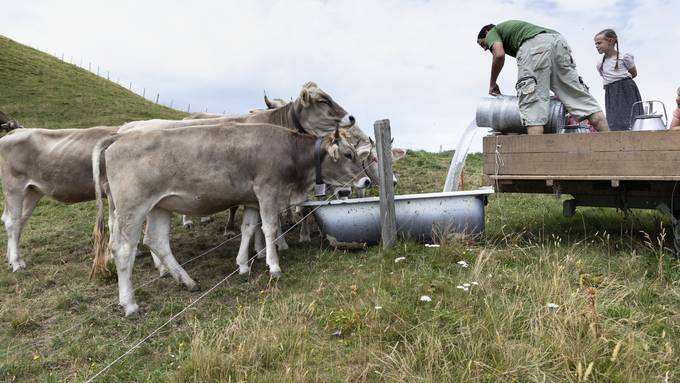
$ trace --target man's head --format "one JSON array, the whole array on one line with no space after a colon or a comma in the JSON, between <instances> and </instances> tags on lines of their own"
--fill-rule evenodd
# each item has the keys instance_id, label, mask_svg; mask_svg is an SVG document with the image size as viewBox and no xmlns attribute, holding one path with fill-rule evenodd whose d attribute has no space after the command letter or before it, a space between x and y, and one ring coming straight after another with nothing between
<instances>
[{"instance_id":1,"label":"man's head","mask_svg":"<svg viewBox=\"0 0 680 383\"><path fill-rule=\"evenodd\" d=\"M485 50L489 50L490 48L487 43L486 38L488 33L491 29L495 27L495 24L490 24L483 26L477 37L477 43Z\"/></svg>"},{"instance_id":2,"label":"man's head","mask_svg":"<svg viewBox=\"0 0 680 383\"><path fill-rule=\"evenodd\" d=\"M680 109L680 87L678 87L676 97L676 103L678 108Z\"/></svg>"}]
</instances>

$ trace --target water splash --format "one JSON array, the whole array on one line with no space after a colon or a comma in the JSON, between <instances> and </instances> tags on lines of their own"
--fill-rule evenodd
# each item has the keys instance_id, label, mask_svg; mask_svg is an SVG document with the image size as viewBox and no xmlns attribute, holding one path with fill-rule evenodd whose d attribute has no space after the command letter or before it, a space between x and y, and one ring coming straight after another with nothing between
<instances>
[{"instance_id":1,"label":"water splash","mask_svg":"<svg viewBox=\"0 0 680 383\"><path fill-rule=\"evenodd\" d=\"M475 120L470 122L456 148L446 179L443 191L445 192L450 191L458 191L460 188L460 176L462 171L466 156L468 152L473 138L478 129L478 127Z\"/></svg>"}]
</instances>

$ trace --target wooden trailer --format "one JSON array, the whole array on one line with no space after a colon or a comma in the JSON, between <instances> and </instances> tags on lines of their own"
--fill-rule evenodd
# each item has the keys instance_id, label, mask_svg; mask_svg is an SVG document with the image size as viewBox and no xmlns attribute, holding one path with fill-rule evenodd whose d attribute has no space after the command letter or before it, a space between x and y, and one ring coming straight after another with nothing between
<instances>
[{"instance_id":1,"label":"wooden trailer","mask_svg":"<svg viewBox=\"0 0 680 383\"><path fill-rule=\"evenodd\" d=\"M665 131L616 132L581 134L548 134L535 136L523 135L498 135L483 137L484 168L484 182L500 193L539 193L572 195L572 199L564 201L563 212L565 216L574 216L577 206L611 207L626 210L631 208L656 209L669 216L674 224L676 252L680 254L680 184L680 131Z\"/></svg>"}]
</instances>

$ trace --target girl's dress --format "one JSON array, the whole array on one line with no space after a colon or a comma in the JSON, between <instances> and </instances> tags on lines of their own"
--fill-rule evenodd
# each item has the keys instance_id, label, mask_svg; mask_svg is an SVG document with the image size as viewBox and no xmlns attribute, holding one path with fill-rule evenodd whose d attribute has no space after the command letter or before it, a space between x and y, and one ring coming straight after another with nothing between
<instances>
[{"instance_id":1,"label":"girl's dress","mask_svg":"<svg viewBox=\"0 0 680 383\"><path fill-rule=\"evenodd\" d=\"M605 58L604 62L600 61L597 65L598 70L603 79L605 92L605 98L606 116L610 130L615 131L630 130L630 124L631 110L634 103L641 100L640 92L628 69L635 67L634 58L631 54L624 54L619 56L618 63L618 68L616 68L617 59L616 56ZM642 109L639 103L634 114L641 114Z\"/></svg>"}]
</instances>

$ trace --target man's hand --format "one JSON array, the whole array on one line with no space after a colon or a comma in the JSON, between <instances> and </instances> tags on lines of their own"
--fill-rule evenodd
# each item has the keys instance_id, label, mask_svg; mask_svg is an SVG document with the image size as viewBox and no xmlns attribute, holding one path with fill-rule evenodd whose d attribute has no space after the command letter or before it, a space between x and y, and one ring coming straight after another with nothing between
<instances>
[{"instance_id":1,"label":"man's hand","mask_svg":"<svg viewBox=\"0 0 680 383\"><path fill-rule=\"evenodd\" d=\"M493 96L497 96L501 94L501 92L497 83L495 83L489 87L489 95Z\"/></svg>"}]
</instances>

